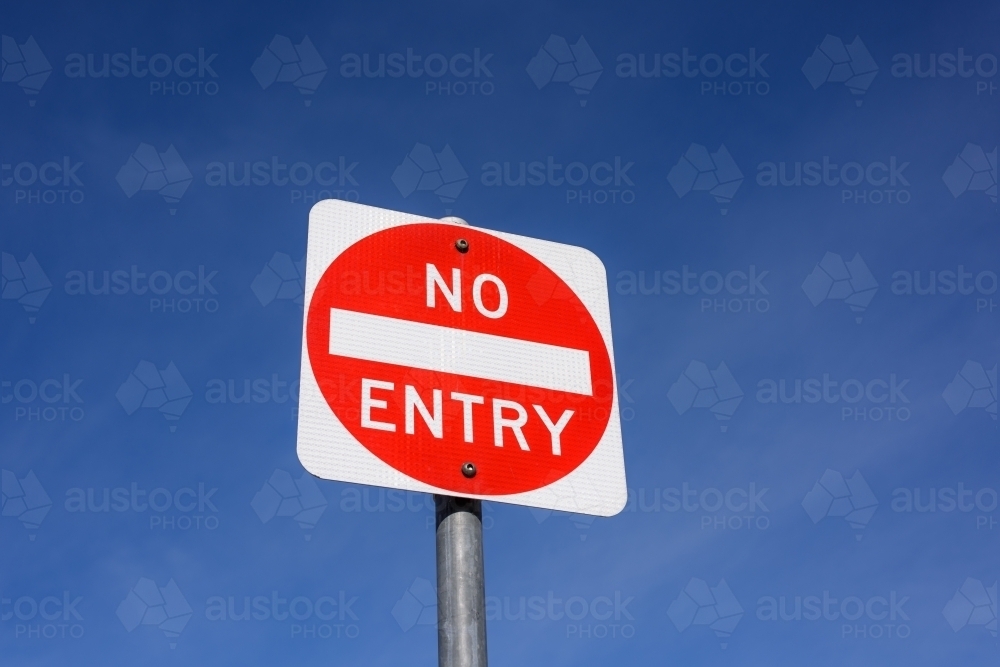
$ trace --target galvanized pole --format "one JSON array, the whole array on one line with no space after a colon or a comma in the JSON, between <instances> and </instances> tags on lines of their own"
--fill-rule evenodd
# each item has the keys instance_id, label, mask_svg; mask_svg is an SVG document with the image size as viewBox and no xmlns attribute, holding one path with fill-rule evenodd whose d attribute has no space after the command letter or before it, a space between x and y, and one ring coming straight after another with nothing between
<instances>
[{"instance_id":1,"label":"galvanized pole","mask_svg":"<svg viewBox=\"0 0 1000 667\"><path fill-rule=\"evenodd\" d=\"M436 516L438 632L439 667L487 667L485 600L481 501L448 496L435 496Z\"/></svg>"},{"instance_id":2,"label":"galvanized pole","mask_svg":"<svg viewBox=\"0 0 1000 667\"><path fill-rule=\"evenodd\" d=\"M485 596L481 500L435 495L436 529L439 667L487 667ZM461 472L470 477L475 475L475 466L467 462ZM456 217L447 217L444 221L467 226L467 221ZM468 246L467 242L457 241L456 246L463 253Z\"/></svg>"}]
</instances>

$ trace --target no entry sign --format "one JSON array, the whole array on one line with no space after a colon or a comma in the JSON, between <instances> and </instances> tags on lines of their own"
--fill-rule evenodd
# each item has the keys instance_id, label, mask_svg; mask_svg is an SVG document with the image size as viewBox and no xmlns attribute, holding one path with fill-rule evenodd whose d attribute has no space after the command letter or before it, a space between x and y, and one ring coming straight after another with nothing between
<instances>
[{"instance_id":1,"label":"no entry sign","mask_svg":"<svg viewBox=\"0 0 1000 667\"><path fill-rule=\"evenodd\" d=\"M627 502L605 271L598 257L584 249L329 199L315 205L310 211L297 454L306 469L321 478L607 516L617 513Z\"/></svg>"}]
</instances>

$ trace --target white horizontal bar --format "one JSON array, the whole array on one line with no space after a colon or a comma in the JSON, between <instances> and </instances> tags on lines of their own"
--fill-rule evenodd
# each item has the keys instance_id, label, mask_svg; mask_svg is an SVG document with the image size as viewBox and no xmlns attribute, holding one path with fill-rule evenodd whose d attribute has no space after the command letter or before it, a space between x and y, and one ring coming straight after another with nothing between
<instances>
[{"instance_id":1,"label":"white horizontal bar","mask_svg":"<svg viewBox=\"0 0 1000 667\"><path fill-rule=\"evenodd\" d=\"M570 348L341 309L331 308L329 354L438 372L462 375L590 396L592 392L589 352Z\"/></svg>"}]
</instances>

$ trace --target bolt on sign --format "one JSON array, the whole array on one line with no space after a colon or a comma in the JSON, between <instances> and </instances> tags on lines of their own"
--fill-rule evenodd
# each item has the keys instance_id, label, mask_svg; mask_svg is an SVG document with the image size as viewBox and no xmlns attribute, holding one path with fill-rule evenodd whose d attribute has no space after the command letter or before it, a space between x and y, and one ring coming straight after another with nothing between
<instances>
[{"instance_id":1,"label":"bolt on sign","mask_svg":"<svg viewBox=\"0 0 1000 667\"><path fill-rule=\"evenodd\" d=\"M627 499L605 266L586 249L336 200L324 200L310 209L297 447L301 463L314 475L326 479L605 516L619 513Z\"/></svg>"}]
</instances>

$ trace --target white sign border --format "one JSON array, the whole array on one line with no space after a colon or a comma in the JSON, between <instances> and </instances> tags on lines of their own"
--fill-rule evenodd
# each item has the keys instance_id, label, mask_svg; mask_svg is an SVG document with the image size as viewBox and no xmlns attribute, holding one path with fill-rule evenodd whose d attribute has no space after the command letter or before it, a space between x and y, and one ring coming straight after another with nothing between
<instances>
[{"instance_id":1,"label":"white sign border","mask_svg":"<svg viewBox=\"0 0 1000 667\"><path fill-rule=\"evenodd\" d=\"M299 460L310 473L324 479L445 495L457 495L451 491L426 484L391 467L373 454L351 434L331 410L318 386L309 361L305 322L314 291L323 273L334 259L359 240L384 229L414 223L451 224L445 221L330 198L319 202L310 209L306 264L297 448ZM627 498L617 386L614 364L606 269L598 257L587 249L475 227L479 231L498 237L524 250L554 271L579 297L593 317L603 337L611 363L614 386L611 413L605 433L588 459L566 476L540 489L516 494L487 496L467 494L461 496L539 508L601 516L614 516L626 506Z\"/></svg>"}]
</instances>

